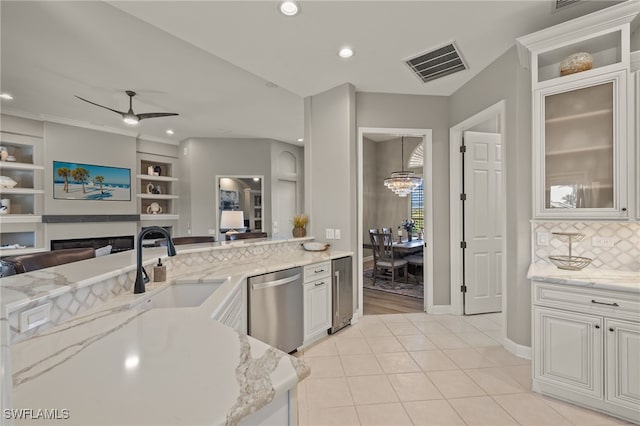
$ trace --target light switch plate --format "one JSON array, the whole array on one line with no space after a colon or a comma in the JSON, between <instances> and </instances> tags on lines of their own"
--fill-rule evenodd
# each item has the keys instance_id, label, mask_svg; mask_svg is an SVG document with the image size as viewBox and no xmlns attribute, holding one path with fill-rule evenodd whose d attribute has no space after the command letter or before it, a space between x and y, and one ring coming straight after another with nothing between
<instances>
[{"instance_id":1,"label":"light switch plate","mask_svg":"<svg viewBox=\"0 0 640 426\"><path fill-rule=\"evenodd\" d=\"M536 241L538 246L548 246L549 242L549 233L544 231L537 231L536 234Z\"/></svg>"},{"instance_id":2,"label":"light switch plate","mask_svg":"<svg viewBox=\"0 0 640 426\"><path fill-rule=\"evenodd\" d=\"M328 228L325 231L326 236L325 236L327 240L332 239L336 238L335 237L335 234L334 229Z\"/></svg>"},{"instance_id":3,"label":"light switch plate","mask_svg":"<svg viewBox=\"0 0 640 426\"><path fill-rule=\"evenodd\" d=\"M20 333L30 330L46 323L50 321L50 314L52 303L50 302L45 304L44 304L28 310L26 310L20 313L19 322Z\"/></svg>"},{"instance_id":4,"label":"light switch plate","mask_svg":"<svg viewBox=\"0 0 640 426\"><path fill-rule=\"evenodd\" d=\"M335 239L341 239L341 230L339 229L335 229L335 234L334 232Z\"/></svg>"}]
</instances>

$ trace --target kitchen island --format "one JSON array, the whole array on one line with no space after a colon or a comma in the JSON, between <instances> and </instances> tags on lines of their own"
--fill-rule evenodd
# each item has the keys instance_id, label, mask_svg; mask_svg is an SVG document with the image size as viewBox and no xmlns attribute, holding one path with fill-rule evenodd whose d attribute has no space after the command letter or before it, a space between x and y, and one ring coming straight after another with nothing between
<instances>
[{"instance_id":1,"label":"kitchen island","mask_svg":"<svg viewBox=\"0 0 640 426\"><path fill-rule=\"evenodd\" d=\"M212 319L212 315L234 290L245 285L247 277L282 269L310 264L351 254L342 252L305 252L299 248L300 240L180 246L176 257L162 260L169 266L166 282L148 285L147 294L135 295L129 290L55 325L24 338L10 319L13 313L51 301L56 307L66 303L64 297L75 292L68 305L77 303L79 292L86 288L89 298L93 286L123 274L126 282L136 271L133 253L114 254L105 260L112 272L101 271L96 259L2 279L3 303L3 409L49 409L67 419L55 420L60 424L233 424L243 423L255 424L272 419L284 419L290 424L295 424L295 386L309 374L309 369L299 360ZM199 307L149 308L142 302L167 286L185 282L216 283L217 289ZM144 249L144 263L149 264L158 257L167 257L163 248ZM4 410L3 423L11 423ZM25 423L38 422L27 418Z\"/></svg>"}]
</instances>

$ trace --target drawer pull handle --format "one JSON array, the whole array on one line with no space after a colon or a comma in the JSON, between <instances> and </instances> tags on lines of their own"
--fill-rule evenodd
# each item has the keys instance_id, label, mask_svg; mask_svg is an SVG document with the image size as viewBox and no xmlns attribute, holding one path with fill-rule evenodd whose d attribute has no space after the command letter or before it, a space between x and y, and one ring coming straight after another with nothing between
<instances>
[{"instance_id":1,"label":"drawer pull handle","mask_svg":"<svg viewBox=\"0 0 640 426\"><path fill-rule=\"evenodd\" d=\"M324 272L324 269L318 269L320 270L316 269L318 270L314 270L314 273L317 273Z\"/></svg>"},{"instance_id":2,"label":"drawer pull handle","mask_svg":"<svg viewBox=\"0 0 640 426\"><path fill-rule=\"evenodd\" d=\"M620 306L615 302L611 303L599 302L595 300L593 300L592 298L591 303L604 305L618 307Z\"/></svg>"},{"instance_id":3,"label":"drawer pull handle","mask_svg":"<svg viewBox=\"0 0 640 426\"><path fill-rule=\"evenodd\" d=\"M315 284L316 287L319 286L326 284L322 281L323 282L319 282Z\"/></svg>"}]
</instances>

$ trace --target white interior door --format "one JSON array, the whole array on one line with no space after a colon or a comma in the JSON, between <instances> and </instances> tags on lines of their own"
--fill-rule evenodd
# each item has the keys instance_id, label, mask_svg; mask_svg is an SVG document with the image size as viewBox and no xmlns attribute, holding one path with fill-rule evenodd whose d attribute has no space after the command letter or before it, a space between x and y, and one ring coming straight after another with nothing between
<instances>
[{"instance_id":1,"label":"white interior door","mask_svg":"<svg viewBox=\"0 0 640 426\"><path fill-rule=\"evenodd\" d=\"M287 237L292 237L292 231L293 225L292 221L297 209L297 182L283 179L277 179L276 202L276 220L272 229L274 236Z\"/></svg>"},{"instance_id":2,"label":"white interior door","mask_svg":"<svg viewBox=\"0 0 640 426\"><path fill-rule=\"evenodd\" d=\"M464 211L464 240L466 244L464 251L464 272L466 291L464 295L464 314L474 314L501 311L502 301L501 287L502 279L502 209L502 147L500 134L465 131L463 140L466 150L464 157L464 189L466 196Z\"/></svg>"}]
</instances>

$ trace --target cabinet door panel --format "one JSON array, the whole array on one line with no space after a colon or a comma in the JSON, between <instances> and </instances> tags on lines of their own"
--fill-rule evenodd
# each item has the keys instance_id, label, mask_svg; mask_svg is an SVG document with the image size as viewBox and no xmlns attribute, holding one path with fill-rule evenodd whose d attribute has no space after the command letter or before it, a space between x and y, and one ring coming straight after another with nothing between
<instances>
[{"instance_id":1,"label":"cabinet door panel","mask_svg":"<svg viewBox=\"0 0 640 426\"><path fill-rule=\"evenodd\" d=\"M606 333L606 400L630 408L640 413L640 324L623 321L605 319Z\"/></svg>"},{"instance_id":2,"label":"cabinet door panel","mask_svg":"<svg viewBox=\"0 0 640 426\"><path fill-rule=\"evenodd\" d=\"M535 341L534 378L540 380L589 395L602 398L602 348L601 317L558 311L553 309L535 308L534 337Z\"/></svg>"},{"instance_id":3,"label":"cabinet door panel","mask_svg":"<svg viewBox=\"0 0 640 426\"><path fill-rule=\"evenodd\" d=\"M305 340L312 337L321 332L325 331L331 327L330 289L328 278L304 285L304 296L305 304L304 308L305 312L304 316L305 334L304 336Z\"/></svg>"}]
</instances>

